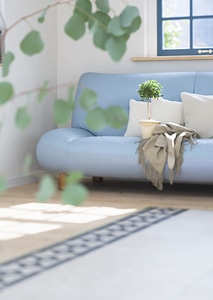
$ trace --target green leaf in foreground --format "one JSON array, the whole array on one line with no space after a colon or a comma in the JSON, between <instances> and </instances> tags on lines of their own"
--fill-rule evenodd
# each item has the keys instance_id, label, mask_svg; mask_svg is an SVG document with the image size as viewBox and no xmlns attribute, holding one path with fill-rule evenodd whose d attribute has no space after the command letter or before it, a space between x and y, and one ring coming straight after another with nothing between
<instances>
[{"instance_id":1,"label":"green leaf in foreground","mask_svg":"<svg viewBox=\"0 0 213 300\"><path fill-rule=\"evenodd\" d=\"M99 107L96 108L88 113L87 116L86 121L89 128L96 131L101 130L105 127L106 127L108 123L107 122L107 118L108 116L105 110Z\"/></svg>"},{"instance_id":2,"label":"green leaf in foreground","mask_svg":"<svg viewBox=\"0 0 213 300\"><path fill-rule=\"evenodd\" d=\"M106 43L106 49L111 57L114 61L119 61L122 57L124 54L126 50L126 42L124 37L114 37L112 36Z\"/></svg>"},{"instance_id":3,"label":"green leaf in foreground","mask_svg":"<svg viewBox=\"0 0 213 300\"><path fill-rule=\"evenodd\" d=\"M0 176L0 194L4 193L5 192L7 187L6 186L6 180L4 176Z\"/></svg>"},{"instance_id":4,"label":"green leaf in foreground","mask_svg":"<svg viewBox=\"0 0 213 300\"><path fill-rule=\"evenodd\" d=\"M69 205L79 206L86 198L88 194L86 187L81 184L68 184L62 192L61 196L62 200L65 204L71 204Z\"/></svg>"},{"instance_id":5,"label":"green leaf in foreground","mask_svg":"<svg viewBox=\"0 0 213 300\"><path fill-rule=\"evenodd\" d=\"M47 175L43 176L39 185L39 188L37 193L36 196L38 200L43 202L49 200L55 193L57 189L56 190L56 185L54 180L51 176Z\"/></svg>"},{"instance_id":6,"label":"green leaf in foreground","mask_svg":"<svg viewBox=\"0 0 213 300\"><path fill-rule=\"evenodd\" d=\"M93 90L86 88L84 88L79 100L80 102L81 107L85 109L86 111L90 111L97 103L97 95Z\"/></svg>"},{"instance_id":7,"label":"green leaf in foreground","mask_svg":"<svg viewBox=\"0 0 213 300\"><path fill-rule=\"evenodd\" d=\"M41 52L43 50L44 46L44 44L42 40L39 32L34 30L33 30L29 32L22 41L20 45L21 50L27 55L31 56Z\"/></svg>"},{"instance_id":8,"label":"green leaf in foreground","mask_svg":"<svg viewBox=\"0 0 213 300\"><path fill-rule=\"evenodd\" d=\"M9 73L9 69L12 62L14 61L15 57L13 53L9 51L3 56L2 67L3 67L2 70L2 74L3 76L7 76Z\"/></svg>"},{"instance_id":9,"label":"green leaf in foreground","mask_svg":"<svg viewBox=\"0 0 213 300\"><path fill-rule=\"evenodd\" d=\"M15 116L15 122L17 126L20 130L23 130L27 128L30 123L31 119L30 115L28 114L27 107L20 107L22 108L18 108Z\"/></svg>"},{"instance_id":10,"label":"green leaf in foreground","mask_svg":"<svg viewBox=\"0 0 213 300\"><path fill-rule=\"evenodd\" d=\"M29 155L26 155L24 162L23 169L24 173L29 173L30 167L32 163L33 159L31 154L27 154Z\"/></svg>"},{"instance_id":11,"label":"green leaf in foreground","mask_svg":"<svg viewBox=\"0 0 213 300\"><path fill-rule=\"evenodd\" d=\"M12 84L8 82L0 82L0 105L4 104L5 103L9 100L11 99L14 94L14 92Z\"/></svg>"},{"instance_id":12,"label":"green leaf in foreground","mask_svg":"<svg viewBox=\"0 0 213 300\"><path fill-rule=\"evenodd\" d=\"M110 9L109 4L109 0L98 0L94 1L96 2L97 9L98 7L102 12L107 13L108 13Z\"/></svg>"},{"instance_id":13,"label":"green leaf in foreground","mask_svg":"<svg viewBox=\"0 0 213 300\"><path fill-rule=\"evenodd\" d=\"M83 178L83 173L80 171L77 171L73 172L67 175L66 180L67 184L70 184L78 182Z\"/></svg>"},{"instance_id":14,"label":"green leaf in foreground","mask_svg":"<svg viewBox=\"0 0 213 300\"><path fill-rule=\"evenodd\" d=\"M65 25L65 26L64 30L67 35L73 39L76 40L80 39L84 34L86 29L86 27L83 19L77 14L73 14L72 16Z\"/></svg>"},{"instance_id":15,"label":"green leaf in foreground","mask_svg":"<svg viewBox=\"0 0 213 300\"><path fill-rule=\"evenodd\" d=\"M122 27L128 27L132 25L133 20L139 16L139 11L137 7L133 6L126 6L124 10L122 12L120 16L120 22Z\"/></svg>"},{"instance_id":16,"label":"green leaf in foreground","mask_svg":"<svg viewBox=\"0 0 213 300\"><path fill-rule=\"evenodd\" d=\"M41 102L45 96L46 96L48 92L48 87L47 89L49 82L47 81L45 81L41 87L38 94L38 98L37 98L39 102Z\"/></svg>"},{"instance_id":17,"label":"green leaf in foreground","mask_svg":"<svg viewBox=\"0 0 213 300\"><path fill-rule=\"evenodd\" d=\"M107 111L108 115L109 124L114 128L122 128L127 124L128 120L128 115L126 111L122 108L118 106L110 106Z\"/></svg>"},{"instance_id":18,"label":"green leaf in foreground","mask_svg":"<svg viewBox=\"0 0 213 300\"><path fill-rule=\"evenodd\" d=\"M70 103L66 101L61 99L57 99L54 104L54 118L55 122L62 125L67 123L71 119L71 115L73 107Z\"/></svg>"}]
</instances>

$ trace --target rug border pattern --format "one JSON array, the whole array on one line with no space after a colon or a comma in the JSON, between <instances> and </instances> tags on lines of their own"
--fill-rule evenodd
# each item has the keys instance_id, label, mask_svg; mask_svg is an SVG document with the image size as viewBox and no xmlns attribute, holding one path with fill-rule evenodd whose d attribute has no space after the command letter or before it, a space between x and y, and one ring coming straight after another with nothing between
<instances>
[{"instance_id":1,"label":"rug border pattern","mask_svg":"<svg viewBox=\"0 0 213 300\"><path fill-rule=\"evenodd\" d=\"M90 252L98 249L141 230L143 230L160 222L164 221L181 213L187 211L183 209L149 207L134 214L87 232L65 240L55 244L33 252L10 261L0 264L0 291L14 284L59 265L66 262L77 258Z\"/></svg>"}]
</instances>

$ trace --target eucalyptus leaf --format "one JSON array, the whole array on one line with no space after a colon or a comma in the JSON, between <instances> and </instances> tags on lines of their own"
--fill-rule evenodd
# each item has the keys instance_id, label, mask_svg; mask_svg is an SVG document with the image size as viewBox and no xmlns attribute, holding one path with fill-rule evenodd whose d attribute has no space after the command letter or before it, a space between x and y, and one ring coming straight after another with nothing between
<instances>
[{"instance_id":1,"label":"eucalyptus leaf","mask_svg":"<svg viewBox=\"0 0 213 300\"><path fill-rule=\"evenodd\" d=\"M80 171L74 171L76 172L72 172L67 175L66 180L67 184L71 184L79 182L81 179L82 181L83 175L84 174Z\"/></svg>"},{"instance_id":2,"label":"eucalyptus leaf","mask_svg":"<svg viewBox=\"0 0 213 300\"><path fill-rule=\"evenodd\" d=\"M129 27L131 26L134 19L139 16L139 11L137 7L133 6L126 6L120 15L120 23L122 27Z\"/></svg>"},{"instance_id":3,"label":"eucalyptus leaf","mask_svg":"<svg viewBox=\"0 0 213 300\"><path fill-rule=\"evenodd\" d=\"M99 27L103 29L107 32L108 28L107 26L111 19L109 15L105 13L100 11L96 11L92 16L89 21L89 28L91 31L91 32L95 33L98 27Z\"/></svg>"},{"instance_id":4,"label":"eucalyptus leaf","mask_svg":"<svg viewBox=\"0 0 213 300\"><path fill-rule=\"evenodd\" d=\"M0 176L0 194L4 193L5 192L7 188L6 179L4 176Z\"/></svg>"},{"instance_id":5,"label":"eucalyptus leaf","mask_svg":"<svg viewBox=\"0 0 213 300\"><path fill-rule=\"evenodd\" d=\"M53 197L57 189L56 186L56 184L53 178L49 175L44 175L46 176L43 176L40 182L37 194L36 195L36 196L38 200L43 202L48 200L52 197Z\"/></svg>"},{"instance_id":6,"label":"eucalyptus leaf","mask_svg":"<svg viewBox=\"0 0 213 300\"><path fill-rule=\"evenodd\" d=\"M61 197L62 201L66 204L75 205L73 206L78 206L87 198L88 192L85 186L84 186L80 184L68 184L62 192Z\"/></svg>"},{"instance_id":7,"label":"eucalyptus leaf","mask_svg":"<svg viewBox=\"0 0 213 300\"><path fill-rule=\"evenodd\" d=\"M8 75L9 73L9 69L12 62L14 61L15 57L13 53L9 51L8 52L4 54L2 62L2 76L4 77Z\"/></svg>"},{"instance_id":8,"label":"eucalyptus leaf","mask_svg":"<svg viewBox=\"0 0 213 300\"><path fill-rule=\"evenodd\" d=\"M67 123L71 119L72 107L68 102L62 99L56 99L55 103L54 104L54 118L55 122L61 125L63 125Z\"/></svg>"},{"instance_id":9,"label":"eucalyptus leaf","mask_svg":"<svg viewBox=\"0 0 213 300\"><path fill-rule=\"evenodd\" d=\"M17 109L15 117L15 123L17 127L21 130L23 130L27 128L30 123L31 119L30 115L28 114L27 107L21 107Z\"/></svg>"},{"instance_id":10,"label":"eucalyptus leaf","mask_svg":"<svg viewBox=\"0 0 213 300\"><path fill-rule=\"evenodd\" d=\"M139 16L135 18L132 23L129 27L125 28L126 29L126 33L130 34L136 31L140 28L142 21L140 17Z\"/></svg>"},{"instance_id":11,"label":"eucalyptus leaf","mask_svg":"<svg viewBox=\"0 0 213 300\"><path fill-rule=\"evenodd\" d=\"M125 34L125 30L121 27L120 22L120 21L119 17L115 17L112 19L111 20L108 25L108 28L109 32L115 36L121 36Z\"/></svg>"},{"instance_id":12,"label":"eucalyptus leaf","mask_svg":"<svg viewBox=\"0 0 213 300\"><path fill-rule=\"evenodd\" d=\"M37 98L40 103L43 99L48 93L48 87L47 89L49 82L47 81L45 81L41 87L39 91L38 96Z\"/></svg>"},{"instance_id":13,"label":"eucalyptus leaf","mask_svg":"<svg viewBox=\"0 0 213 300\"><path fill-rule=\"evenodd\" d=\"M106 43L110 36L106 31L106 30L100 27L99 26L94 34L93 39L93 41L94 45L99 48L105 50L105 47Z\"/></svg>"},{"instance_id":14,"label":"eucalyptus leaf","mask_svg":"<svg viewBox=\"0 0 213 300\"><path fill-rule=\"evenodd\" d=\"M119 61L122 57L124 54L126 50L126 42L124 37L115 37L111 36L106 43L106 49L111 57L114 61Z\"/></svg>"},{"instance_id":15,"label":"eucalyptus leaf","mask_svg":"<svg viewBox=\"0 0 213 300\"><path fill-rule=\"evenodd\" d=\"M86 23L88 21L92 13L92 5L90 1L88 0L77 0L75 4L75 7L74 14L78 14Z\"/></svg>"},{"instance_id":16,"label":"eucalyptus leaf","mask_svg":"<svg viewBox=\"0 0 213 300\"><path fill-rule=\"evenodd\" d=\"M109 122L109 125L113 127L114 128L118 128L118 129L122 128L127 125L128 119L128 115L126 111L121 107L117 106L110 106L107 111L109 116L108 118Z\"/></svg>"},{"instance_id":17,"label":"eucalyptus leaf","mask_svg":"<svg viewBox=\"0 0 213 300\"><path fill-rule=\"evenodd\" d=\"M110 9L109 5L109 1L107 0L96 0L95 2L98 9L100 9L102 12L107 13L108 13Z\"/></svg>"},{"instance_id":18,"label":"eucalyptus leaf","mask_svg":"<svg viewBox=\"0 0 213 300\"><path fill-rule=\"evenodd\" d=\"M5 103L11 99L13 97L14 93L13 85L11 83L7 82L0 82L0 105L4 104Z\"/></svg>"},{"instance_id":19,"label":"eucalyptus leaf","mask_svg":"<svg viewBox=\"0 0 213 300\"><path fill-rule=\"evenodd\" d=\"M92 110L93 111L88 112L86 119L87 124L90 129L98 131L98 130L102 130L103 128L107 126L108 122L107 120L108 116L106 111L103 109L99 107L96 108Z\"/></svg>"},{"instance_id":20,"label":"eucalyptus leaf","mask_svg":"<svg viewBox=\"0 0 213 300\"><path fill-rule=\"evenodd\" d=\"M24 162L23 169L24 173L29 173L30 167L32 163L33 159L32 154L28 154L28 156L27 154L24 160Z\"/></svg>"},{"instance_id":21,"label":"eucalyptus leaf","mask_svg":"<svg viewBox=\"0 0 213 300\"><path fill-rule=\"evenodd\" d=\"M75 88L76 87L72 86L68 88L68 98L67 100L70 105L72 109L73 110L75 106Z\"/></svg>"},{"instance_id":22,"label":"eucalyptus leaf","mask_svg":"<svg viewBox=\"0 0 213 300\"><path fill-rule=\"evenodd\" d=\"M97 95L93 90L86 88L84 88L81 95L79 100L80 102L81 107L88 111L89 111L94 108L94 107L97 103Z\"/></svg>"},{"instance_id":23,"label":"eucalyptus leaf","mask_svg":"<svg viewBox=\"0 0 213 300\"><path fill-rule=\"evenodd\" d=\"M41 52L44 48L44 44L41 38L40 33L40 32L33 30L29 32L21 42L20 47L24 54L31 56Z\"/></svg>"},{"instance_id":24,"label":"eucalyptus leaf","mask_svg":"<svg viewBox=\"0 0 213 300\"><path fill-rule=\"evenodd\" d=\"M67 22L64 29L65 33L70 37L75 40L77 40L81 38L84 35L86 28L84 21L81 16L80 16L77 14L73 14L72 16Z\"/></svg>"}]
</instances>

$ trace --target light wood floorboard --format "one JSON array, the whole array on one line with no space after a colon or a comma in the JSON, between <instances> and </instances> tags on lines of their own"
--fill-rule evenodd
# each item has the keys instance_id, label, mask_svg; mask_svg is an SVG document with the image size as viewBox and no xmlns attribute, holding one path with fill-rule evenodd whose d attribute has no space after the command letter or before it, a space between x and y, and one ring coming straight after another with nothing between
<instances>
[{"instance_id":1,"label":"light wood floorboard","mask_svg":"<svg viewBox=\"0 0 213 300\"><path fill-rule=\"evenodd\" d=\"M58 210L42 213L48 216L48 218L41 220L29 216L35 211L29 211L27 216L23 214L7 216L0 214L0 223L2 222L3 226L0 231L0 262L14 258L56 243L71 237L101 226L145 208L149 206L190 209L209 210L213 210L213 185L181 184L175 184L171 186L165 183L163 191L158 191L151 183L122 180L118 180L104 179L104 181L99 183L92 182L91 178L85 178L83 182L89 191L89 196L82 206L85 209L75 216L72 210L69 211L74 219L67 219L67 206L63 205L60 199L60 192L47 204L58 204L62 207ZM39 183L34 183L9 189L6 193L0 196L0 213L5 209L18 208L20 204L38 203L35 197ZM59 226L59 228L52 230L30 234L26 233L17 238L8 238L4 235L1 237L6 227L6 233L10 233L9 228L5 222L17 222L17 228L10 230L19 233L18 226L24 226L29 228L32 223L39 225L46 224ZM80 220L81 215L84 218Z\"/></svg>"}]
</instances>

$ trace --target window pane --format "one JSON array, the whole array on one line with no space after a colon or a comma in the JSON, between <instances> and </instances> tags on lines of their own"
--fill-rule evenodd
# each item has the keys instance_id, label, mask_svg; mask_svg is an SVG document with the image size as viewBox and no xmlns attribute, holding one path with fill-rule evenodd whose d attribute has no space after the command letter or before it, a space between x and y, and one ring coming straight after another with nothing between
<instances>
[{"instance_id":1,"label":"window pane","mask_svg":"<svg viewBox=\"0 0 213 300\"><path fill-rule=\"evenodd\" d=\"M163 49L188 49L190 46L190 36L189 21L187 20L178 20L172 21L168 20L163 22Z\"/></svg>"},{"instance_id":2,"label":"window pane","mask_svg":"<svg viewBox=\"0 0 213 300\"><path fill-rule=\"evenodd\" d=\"M213 24L213 19L208 18L206 19L197 19L193 21L193 48L212 48L213 46L213 30L212 32Z\"/></svg>"},{"instance_id":3,"label":"window pane","mask_svg":"<svg viewBox=\"0 0 213 300\"><path fill-rule=\"evenodd\" d=\"M209 15L213 15L213 0L193 0L193 15L197 16L200 15L198 16Z\"/></svg>"},{"instance_id":4,"label":"window pane","mask_svg":"<svg viewBox=\"0 0 213 300\"><path fill-rule=\"evenodd\" d=\"M165 17L180 17L189 16L190 10L190 1L188 0L162 0L162 16Z\"/></svg>"}]
</instances>

